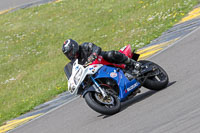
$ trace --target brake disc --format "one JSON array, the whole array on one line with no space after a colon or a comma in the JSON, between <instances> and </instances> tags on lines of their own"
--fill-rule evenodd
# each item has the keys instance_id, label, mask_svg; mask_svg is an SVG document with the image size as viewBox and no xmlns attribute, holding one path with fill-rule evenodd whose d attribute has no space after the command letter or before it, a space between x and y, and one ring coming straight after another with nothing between
<instances>
[{"instance_id":1,"label":"brake disc","mask_svg":"<svg viewBox=\"0 0 200 133\"><path fill-rule=\"evenodd\" d=\"M100 93L95 93L95 98L101 103L109 105L113 105L114 103L114 99L110 94L105 100L103 97Z\"/></svg>"}]
</instances>

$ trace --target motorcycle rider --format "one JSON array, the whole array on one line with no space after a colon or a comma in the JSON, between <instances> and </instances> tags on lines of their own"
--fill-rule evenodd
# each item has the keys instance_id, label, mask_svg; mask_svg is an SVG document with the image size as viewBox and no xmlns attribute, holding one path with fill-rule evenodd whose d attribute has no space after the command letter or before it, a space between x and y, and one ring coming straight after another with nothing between
<instances>
[{"instance_id":1,"label":"motorcycle rider","mask_svg":"<svg viewBox=\"0 0 200 133\"><path fill-rule=\"evenodd\" d=\"M68 59L72 61L72 62L76 59L78 59L78 62L83 65L86 63L88 63L93 61L98 57L96 56L100 55L107 61L111 63L120 64L125 64L128 66L134 66L136 70L139 70L141 66L142 65L138 62L134 60L127 57L127 56L120 52L112 50L113 51L102 51L101 48L90 42L86 42L80 45L74 40L70 39L67 39L64 43L62 47L62 51Z\"/></svg>"}]
</instances>

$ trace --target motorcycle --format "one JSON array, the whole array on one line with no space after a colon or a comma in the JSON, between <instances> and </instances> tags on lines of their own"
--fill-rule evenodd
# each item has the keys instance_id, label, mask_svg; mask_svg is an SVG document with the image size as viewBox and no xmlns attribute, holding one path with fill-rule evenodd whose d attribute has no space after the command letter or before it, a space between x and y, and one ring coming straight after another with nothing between
<instances>
[{"instance_id":1,"label":"motorcycle","mask_svg":"<svg viewBox=\"0 0 200 133\"><path fill-rule=\"evenodd\" d=\"M150 61L144 60L139 61L142 65L140 72L136 71L133 67L128 68L123 64L115 64L105 61L102 56L98 56L96 60L90 63L83 65L79 64L77 59L74 63L71 62L66 65L64 70L68 79L68 91L72 94L79 95L83 96L88 106L97 112L106 115L112 115L120 111L121 106L121 102L125 101L131 97L135 96L138 93L140 93L140 89L142 86L148 89L158 91L166 87L167 87L169 80L168 76L165 70L157 64ZM131 46L127 45L118 51L135 60L139 60L138 59L140 55L131 50Z\"/></svg>"}]
</instances>

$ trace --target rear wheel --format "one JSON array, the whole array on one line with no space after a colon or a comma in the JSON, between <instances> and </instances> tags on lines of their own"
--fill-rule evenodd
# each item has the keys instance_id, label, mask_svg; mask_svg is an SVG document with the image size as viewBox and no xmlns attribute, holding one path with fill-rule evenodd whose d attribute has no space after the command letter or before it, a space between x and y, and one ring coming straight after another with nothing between
<instances>
[{"instance_id":1,"label":"rear wheel","mask_svg":"<svg viewBox=\"0 0 200 133\"><path fill-rule=\"evenodd\" d=\"M153 90L157 90L157 91L165 88L166 87L167 87L169 80L168 76L165 70L157 64L150 61L143 60L139 61L143 64L144 64L148 63L149 65L150 66L156 69L152 72L148 73L150 75L144 82L143 86L149 89Z\"/></svg>"},{"instance_id":2,"label":"rear wheel","mask_svg":"<svg viewBox=\"0 0 200 133\"><path fill-rule=\"evenodd\" d=\"M85 96L85 100L89 107L90 107L97 112L98 112L105 115L112 115L120 111L121 106L120 101L116 95L116 94L113 89L107 88L107 86L100 85L102 86L100 87L103 87L106 91L108 95L109 96L105 99L103 99L103 97L100 93L94 92L88 92Z\"/></svg>"}]
</instances>

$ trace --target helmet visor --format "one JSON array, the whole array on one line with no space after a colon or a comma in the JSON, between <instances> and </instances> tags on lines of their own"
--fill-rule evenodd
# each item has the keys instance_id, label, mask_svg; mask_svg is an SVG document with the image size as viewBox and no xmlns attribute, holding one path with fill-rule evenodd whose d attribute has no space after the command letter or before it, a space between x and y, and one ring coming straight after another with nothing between
<instances>
[{"instance_id":1,"label":"helmet visor","mask_svg":"<svg viewBox=\"0 0 200 133\"><path fill-rule=\"evenodd\" d=\"M66 58L69 58L70 60L74 59L74 55L72 50L64 54L68 57Z\"/></svg>"}]
</instances>

